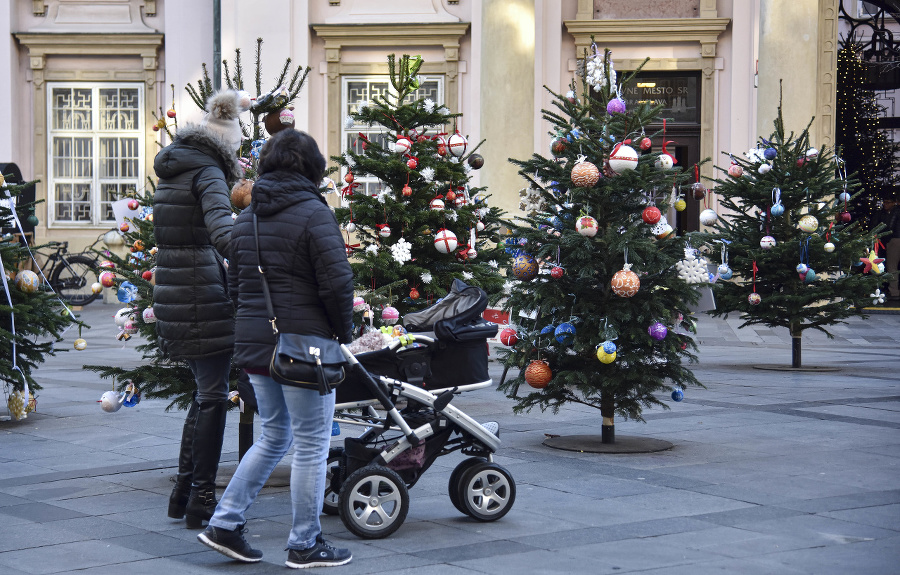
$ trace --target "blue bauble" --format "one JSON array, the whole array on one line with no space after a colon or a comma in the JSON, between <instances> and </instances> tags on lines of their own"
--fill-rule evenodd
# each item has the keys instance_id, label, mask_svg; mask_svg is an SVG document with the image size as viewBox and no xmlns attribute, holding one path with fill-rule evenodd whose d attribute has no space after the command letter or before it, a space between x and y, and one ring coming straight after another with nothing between
<instances>
[{"instance_id":1,"label":"blue bauble","mask_svg":"<svg viewBox=\"0 0 900 575\"><path fill-rule=\"evenodd\" d=\"M141 400L141 396L139 392L136 392L131 395L130 399L126 394L124 399L122 405L126 407L133 407L138 404Z\"/></svg>"},{"instance_id":2,"label":"blue bauble","mask_svg":"<svg viewBox=\"0 0 900 575\"><path fill-rule=\"evenodd\" d=\"M129 303L136 299L138 292L137 287L130 282L126 281L122 283L117 291L117 298L122 303Z\"/></svg>"},{"instance_id":3,"label":"blue bauble","mask_svg":"<svg viewBox=\"0 0 900 575\"><path fill-rule=\"evenodd\" d=\"M796 266L796 271L800 274L801 274L805 275L809 269L807 265L803 263L801 263Z\"/></svg>"},{"instance_id":4,"label":"blue bauble","mask_svg":"<svg viewBox=\"0 0 900 575\"><path fill-rule=\"evenodd\" d=\"M574 343L575 331L575 327L570 323L564 322L557 327L554 332L555 337L560 344L567 345L571 345Z\"/></svg>"},{"instance_id":5,"label":"blue bauble","mask_svg":"<svg viewBox=\"0 0 900 575\"><path fill-rule=\"evenodd\" d=\"M559 217L555 216L551 216L546 219L549 226L556 229L556 230L560 230L564 227L562 222Z\"/></svg>"},{"instance_id":6,"label":"blue bauble","mask_svg":"<svg viewBox=\"0 0 900 575\"><path fill-rule=\"evenodd\" d=\"M541 335L546 335L553 334L555 330L555 326L551 325L548 325L543 328L540 332Z\"/></svg>"},{"instance_id":7,"label":"blue bauble","mask_svg":"<svg viewBox=\"0 0 900 575\"><path fill-rule=\"evenodd\" d=\"M851 197L849 193L845 192L841 192L843 193L839 194L838 198L840 201L845 203L850 201Z\"/></svg>"},{"instance_id":8,"label":"blue bauble","mask_svg":"<svg viewBox=\"0 0 900 575\"><path fill-rule=\"evenodd\" d=\"M684 394L682 390L677 388L672 392L671 396L672 398L675 402L681 402L684 398Z\"/></svg>"},{"instance_id":9,"label":"blue bauble","mask_svg":"<svg viewBox=\"0 0 900 575\"><path fill-rule=\"evenodd\" d=\"M765 159L770 161L775 159L777 156L777 151L773 148L769 147L764 151L764 155Z\"/></svg>"},{"instance_id":10,"label":"blue bauble","mask_svg":"<svg viewBox=\"0 0 900 575\"><path fill-rule=\"evenodd\" d=\"M783 205L779 203L772 206L770 212L771 210L771 215L777 217L783 215L784 211L784 207Z\"/></svg>"},{"instance_id":11,"label":"blue bauble","mask_svg":"<svg viewBox=\"0 0 900 575\"><path fill-rule=\"evenodd\" d=\"M816 275L813 269L809 268L805 274L804 282L807 283L813 283L816 279Z\"/></svg>"},{"instance_id":12,"label":"blue bauble","mask_svg":"<svg viewBox=\"0 0 900 575\"><path fill-rule=\"evenodd\" d=\"M727 280L731 279L733 275L733 270L726 264L719 265L717 270L719 275L720 279Z\"/></svg>"},{"instance_id":13,"label":"blue bauble","mask_svg":"<svg viewBox=\"0 0 900 575\"><path fill-rule=\"evenodd\" d=\"M617 351L617 347L615 343L611 341L605 341L602 345L603 351L607 354L612 354Z\"/></svg>"}]
</instances>

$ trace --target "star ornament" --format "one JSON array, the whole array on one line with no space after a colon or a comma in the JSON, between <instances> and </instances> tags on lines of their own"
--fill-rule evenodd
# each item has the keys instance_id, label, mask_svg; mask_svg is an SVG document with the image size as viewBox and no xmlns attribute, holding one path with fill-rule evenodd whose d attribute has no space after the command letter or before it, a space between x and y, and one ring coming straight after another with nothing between
<instances>
[{"instance_id":1,"label":"star ornament","mask_svg":"<svg viewBox=\"0 0 900 575\"><path fill-rule=\"evenodd\" d=\"M885 303L885 294L880 291L880 289L876 289L873 293L869 294L869 298L871 296L873 305L877 305Z\"/></svg>"},{"instance_id":2,"label":"star ornament","mask_svg":"<svg viewBox=\"0 0 900 575\"><path fill-rule=\"evenodd\" d=\"M876 273L880 273L881 265L885 258L878 258L875 252L871 251L868 256L864 258L860 258L860 262L862 262L864 266L863 273L870 273L874 267Z\"/></svg>"}]
</instances>

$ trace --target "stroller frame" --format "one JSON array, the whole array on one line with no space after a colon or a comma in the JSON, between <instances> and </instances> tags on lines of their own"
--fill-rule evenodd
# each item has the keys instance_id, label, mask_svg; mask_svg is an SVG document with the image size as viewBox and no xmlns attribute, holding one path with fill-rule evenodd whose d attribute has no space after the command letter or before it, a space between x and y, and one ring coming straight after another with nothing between
<instances>
[{"instance_id":1,"label":"stroller frame","mask_svg":"<svg viewBox=\"0 0 900 575\"><path fill-rule=\"evenodd\" d=\"M344 448L332 448L329 453L326 495L323 511L328 514L338 514L349 531L363 538L384 538L401 527L408 511L409 500L408 491L438 457L459 450L470 457L459 464L451 475L448 490L451 501L459 511L479 521L493 521L507 514L515 499L515 482L507 470L493 462L493 454L500 447L499 426L492 422L483 425L450 403L457 394L490 386L492 380L430 391L409 383L385 376L371 374L345 346L341 346L350 370L365 386L373 398L337 404L336 412L359 409L361 414L337 413L335 422L367 428L358 438L345 438ZM415 334L415 343L434 345L437 341L428 336ZM388 348L394 351L401 347L400 341L394 341ZM404 400L406 404L402 414L396 405ZM377 405L385 412L383 416L378 412Z\"/></svg>"}]
</instances>

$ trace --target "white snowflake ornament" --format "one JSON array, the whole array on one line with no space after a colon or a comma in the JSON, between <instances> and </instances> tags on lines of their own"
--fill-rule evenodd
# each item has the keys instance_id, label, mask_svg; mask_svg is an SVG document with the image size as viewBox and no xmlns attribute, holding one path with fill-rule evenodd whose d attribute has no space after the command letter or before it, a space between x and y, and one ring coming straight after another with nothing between
<instances>
[{"instance_id":1,"label":"white snowflake ornament","mask_svg":"<svg viewBox=\"0 0 900 575\"><path fill-rule=\"evenodd\" d=\"M396 243L389 247L394 259L402 265L406 262L411 260L411 244L401 237Z\"/></svg>"},{"instance_id":2,"label":"white snowflake ornament","mask_svg":"<svg viewBox=\"0 0 900 575\"><path fill-rule=\"evenodd\" d=\"M869 294L869 298L871 296L873 305L877 305L884 304L885 300L885 294L880 291L880 289L876 289L873 293Z\"/></svg>"},{"instance_id":3,"label":"white snowflake ornament","mask_svg":"<svg viewBox=\"0 0 900 575\"><path fill-rule=\"evenodd\" d=\"M685 258L676 263L676 268L679 278L690 284L709 283L709 274L707 268L707 262L703 257L698 257L693 249L685 249Z\"/></svg>"},{"instance_id":4,"label":"white snowflake ornament","mask_svg":"<svg viewBox=\"0 0 900 575\"><path fill-rule=\"evenodd\" d=\"M428 272L423 272L421 275L422 282L427 284L432 282L433 278L432 274Z\"/></svg>"}]
</instances>

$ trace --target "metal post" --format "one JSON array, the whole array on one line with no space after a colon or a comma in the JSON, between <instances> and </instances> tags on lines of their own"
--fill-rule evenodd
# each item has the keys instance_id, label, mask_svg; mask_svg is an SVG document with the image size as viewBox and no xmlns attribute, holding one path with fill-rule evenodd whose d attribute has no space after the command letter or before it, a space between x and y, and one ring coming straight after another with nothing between
<instances>
[{"instance_id":1,"label":"metal post","mask_svg":"<svg viewBox=\"0 0 900 575\"><path fill-rule=\"evenodd\" d=\"M221 36L221 0L213 0L213 79L212 77L214 90L218 91L221 87L221 63L222 59Z\"/></svg>"}]
</instances>

